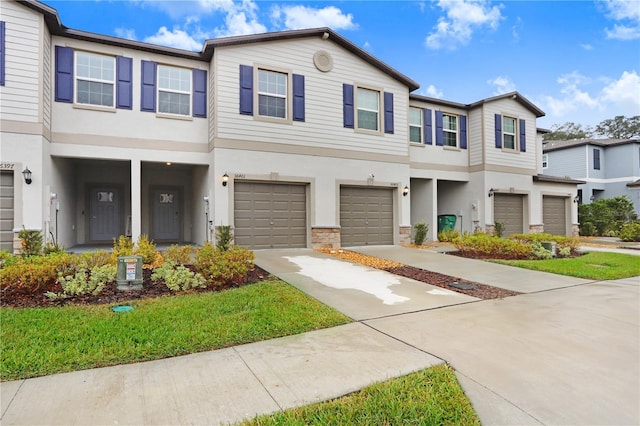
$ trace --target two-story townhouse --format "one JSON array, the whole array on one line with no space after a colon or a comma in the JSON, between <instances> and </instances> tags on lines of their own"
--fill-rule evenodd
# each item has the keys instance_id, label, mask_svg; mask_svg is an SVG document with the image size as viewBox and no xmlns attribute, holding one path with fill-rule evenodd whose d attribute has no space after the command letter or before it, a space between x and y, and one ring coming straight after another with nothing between
<instances>
[{"instance_id":1,"label":"two-story townhouse","mask_svg":"<svg viewBox=\"0 0 640 426\"><path fill-rule=\"evenodd\" d=\"M41 229L47 238L64 245L109 243L119 235L148 235L157 242L189 242L200 244L213 238L214 226L232 225L236 243L253 248L342 246L408 243L412 224L425 219L434 231L438 214L456 213L462 230L490 229L495 221L504 221L511 232L541 232L547 197L561 200L564 208L555 210L564 225L557 233L570 233L577 219L569 201L575 194L575 182L539 177L535 169L541 158L534 120L543 113L517 92L467 105L410 95L419 85L327 28L206 40L202 52L189 52L64 28L55 10L34 0L0 2L0 68L2 249L10 249L20 228Z\"/></svg>"},{"instance_id":2,"label":"two-story townhouse","mask_svg":"<svg viewBox=\"0 0 640 426\"><path fill-rule=\"evenodd\" d=\"M560 176L567 176L584 181L578 187L578 198L580 203L588 204L597 199L625 196L629 198L633 204L636 212L640 214L640 140L636 138L630 139L582 139L558 141L544 141L543 146L543 173Z\"/></svg>"}]
</instances>

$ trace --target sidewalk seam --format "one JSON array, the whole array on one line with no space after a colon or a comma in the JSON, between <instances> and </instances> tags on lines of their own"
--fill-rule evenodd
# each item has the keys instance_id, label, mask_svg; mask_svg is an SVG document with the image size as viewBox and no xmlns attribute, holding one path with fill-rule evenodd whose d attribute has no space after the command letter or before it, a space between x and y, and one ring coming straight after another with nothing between
<instances>
[{"instance_id":1,"label":"sidewalk seam","mask_svg":"<svg viewBox=\"0 0 640 426\"><path fill-rule=\"evenodd\" d=\"M276 405L279 411L283 411L283 407L281 405L274 396L260 379L246 361L241 354L237 349L236 346L233 346L232 349L251 373L258 382Z\"/></svg>"},{"instance_id":2,"label":"sidewalk seam","mask_svg":"<svg viewBox=\"0 0 640 426\"><path fill-rule=\"evenodd\" d=\"M0 416L0 420L2 420L8 411L21 389L27 379L22 379L20 384L18 388L7 405L5 410L1 414Z\"/></svg>"}]
</instances>

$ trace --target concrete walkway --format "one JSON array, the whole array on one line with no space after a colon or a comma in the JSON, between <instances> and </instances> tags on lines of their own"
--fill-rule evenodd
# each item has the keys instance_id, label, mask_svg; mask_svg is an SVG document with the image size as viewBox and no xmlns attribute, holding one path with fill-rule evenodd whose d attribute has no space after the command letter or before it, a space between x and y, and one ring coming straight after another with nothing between
<instances>
[{"instance_id":1,"label":"concrete walkway","mask_svg":"<svg viewBox=\"0 0 640 426\"><path fill-rule=\"evenodd\" d=\"M425 368L444 361L451 363L483 424L640 424L640 278L594 283L530 271L424 251L394 247L382 249L373 247L361 250L390 258L401 256L404 264L421 263L425 268L491 285L514 286L531 293L499 300L480 301L455 294L439 293L439 289L338 260L310 250L257 251L256 263L333 307L362 320L344 326L210 352L148 362L0 383L1 424L216 424L238 421L255 415L337 397L376 382Z\"/></svg>"}]
</instances>

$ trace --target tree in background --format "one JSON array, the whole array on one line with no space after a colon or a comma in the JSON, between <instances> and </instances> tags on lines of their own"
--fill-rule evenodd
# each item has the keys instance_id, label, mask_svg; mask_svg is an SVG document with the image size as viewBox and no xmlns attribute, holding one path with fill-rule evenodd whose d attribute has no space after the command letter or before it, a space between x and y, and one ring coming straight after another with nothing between
<instances>
[{"instance_id":1,"label":"tree in background","mask_svg":"<svg viewBox=\"0 0 640 426\"><path fill-rule=\"evenodd\" d=\"M617 116L614 118L605 120L596 126L595 131L596 134L607 138L624 139L629 139L635 137L640 137L640 116L627 117L621 116Z\"/></svg>"},{"instance_id":2,"label":"tree in background","mask_svg":"<svg viewBox=\"0 0 640 426\"><path fill-rule=\"evenodd\" d=\"M589 127L583 128L581 124L577 124L572 122L566 122L561 125L553 125L550 133L544 135L543 137L545 141L550 140L566 140L588 138L592 137L594 131Z\"/></svg>"},{"instance_id":3,"label":"tree in background","mask_svg":"<svg viewBox=\"0 0 640 426\"><path fill-rule=\"evenodd\" d=\"M589 236L617 236L624 225L635 221L637 218L632 202L625 196L619 196L608 199L600 199L588 204L580 204L578 211L578 218L580 225L580 235Z\"/></svg>"}]
</instances>

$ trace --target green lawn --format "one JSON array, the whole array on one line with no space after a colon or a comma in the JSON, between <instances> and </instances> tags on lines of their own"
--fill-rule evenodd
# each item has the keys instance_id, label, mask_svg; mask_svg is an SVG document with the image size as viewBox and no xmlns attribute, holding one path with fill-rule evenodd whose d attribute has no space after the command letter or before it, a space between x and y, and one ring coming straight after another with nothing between
<instances>
[{"instance_id":1,"label":"green lawn","mask_svg":"<svg viewBox=\"0 0 640 426\"><path fill-rule=\"evenodd\" d=\"M258 426L269 425L433 425L481 425L468 399L462 390L451 368L443 364L399 378L376 384L349 395L329 401L289 410L271 415L258 417L241 424Z\"/></svg>"},{"instance_id":2,"label":"green lawn","mask_svg":"<svg viewBox=\"0 0 640 426\"><path fill-rule=\"evenodd\" d=\"M4 381L97 367L150 360L204 351L330 327L351 322L349 318L307 296L282 281L269 281L217 293L207 293L151 299L129 303L136 308L131 312L114 313L109 306L72 306L36 309L0 308L0 380Z\"/></svg>"},{"instance_id":3,"label":"green lawn","mask_svg":"<svg viewBox=\"0 0 640 426\"><path fill-rule=\"evenodd\" d=\"M528 269L536 270L587 279L598 280L608 280L640 276L640 256L616 253L593 251L579 257L558 259L538 260L494 261L496 262Z\"/></svg>"}]
</instances>

